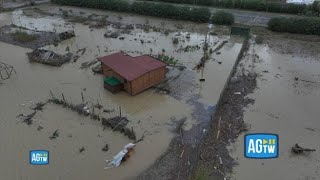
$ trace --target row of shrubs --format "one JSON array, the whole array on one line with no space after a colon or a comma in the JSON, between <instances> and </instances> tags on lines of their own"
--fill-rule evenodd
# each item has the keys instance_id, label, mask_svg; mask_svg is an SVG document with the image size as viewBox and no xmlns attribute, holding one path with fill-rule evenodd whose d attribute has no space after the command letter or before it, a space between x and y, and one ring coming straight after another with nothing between
<instances>
[{"instance_id":1,"label":"row of shrubs","mask_svg":"<svg viewBox=\"0 0 320 180\"><path fill-rule=\"evenodd\" d=\"M210 18L211 14L208 8L191 8L183 6L178 6L170 4L158 3L144 2L140 2L136 1L131 4L127 1L121 0L66 0L52 0L52 2L62 5L66 5L82 7L102 9L116 11L125 12L129 12L142 15L146 15L160 17L176 19L181 20L188 20L198 22L208 22Z\"/></svg>"},{"instance_id":2,"label":"row of shrubs","mask_svg":"<svg viewBox=\"0 0 320 180\"><path fill-rule=\"evenodd\" d=\"M296 18L295 18L275 17L277 18L271 18L268 24L268 28L273 31L280 32L296 33L301 34L307 34L320 35L320 18L313 17L297 18Z\"/></svg>"},{"instance_id":3,"label":"row of shrubs","mask_svg":"<svg viewBox=\"0 0 320 180\"><path fill-rule=\"evenodd\" d=\"M314 1L313 5L295 4L291 4L293 3L288 4L277 2L268 2L265 0L144 0L147 1L158 1L172 3L177 3L192 4L209 6L226 8L241 9L258 11L273 12L279 13L300 14L305 14L319 16L320 14L320 5L319 1Z\"/></svg>"}]
</instances>

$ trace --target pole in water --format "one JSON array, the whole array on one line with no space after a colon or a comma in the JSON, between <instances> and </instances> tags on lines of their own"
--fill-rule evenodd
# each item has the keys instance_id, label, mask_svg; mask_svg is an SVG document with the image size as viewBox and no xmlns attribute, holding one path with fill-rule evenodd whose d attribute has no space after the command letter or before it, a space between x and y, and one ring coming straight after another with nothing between
<instances>
[{"instance_id":1,"label":"pole in water","mask_svg":"<svg viewBox=\"0 0 320 180\"><path fill-rule=\"evenodd\" d=\"M65 99L64 94L62 92L62 97L64 102L66 102Z\"/></svg>"},{"instance_id":2,"label":"pole in water","mask_svg":"<svg viewBox=\"0 0 320 180\"><path fill-rule=\"evenodd\" d=\"M50 89L50 93L53 100L54 97L52 91Z\"/></svg>"},{"instance_id":3,"label":"pole in water","mask_svg":"<svg viewBox=\"0 0 320 180\"><path fill-rule=\"evenodd\" d=\"M82 103L84 103L84 99L83 92L81 92L82 99Z\"/></svg>"},{"instance_id":4,"label":"pole in water","mask_svg":"<svg viewBox=\"0 0 320 180\"><path fill-rule=\"evenodd\" d=\"M119 106L119 113L120 115L119 116L121 117L121 106Z\"/></svg>"}]
</instances>

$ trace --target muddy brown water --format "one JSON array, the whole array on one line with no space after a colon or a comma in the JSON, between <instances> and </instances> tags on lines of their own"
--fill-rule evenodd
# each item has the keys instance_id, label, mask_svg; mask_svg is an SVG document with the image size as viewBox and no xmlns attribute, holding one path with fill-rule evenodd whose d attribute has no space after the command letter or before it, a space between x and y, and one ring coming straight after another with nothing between
<instances>
[{"instance_id":1,"label":"muddy brown water","mask_svg":"<svg viewBox=\"0 0 320 180\"><path fill-rule=\"evenodd\" d=\"M88 25L67 22L62 18L51 16L45 16L34 18L30 16L25 16L21 10L0 14L0 26L12 23L34 30L51 31L61 31L71 28L75 30L76 37L62 42L57 46L51 45L43 48L49 49L61 54L67 53L66 48L69 47L71 53L76 53L78 49L86 48L86 52L75 63L71 62L59 68L35 63L29 63L25 53L32 50L0 42L0 60L13 66L17 72L11 79L4 81L0 88L0 141L2 145L0 149L0 156L2 160L0 167L1 176L6 179L132 179L153 164L166 150L172 137L175 125L172 119L187 118L185 129L191 128L198 121L193 116L195 105L186 101L195 95L200 95L201 106L207 107L216 103L241 47L242 39L226 36L210 36L210 42L213 49L219 44L213 45L215 41L229 40L226 46L220 50L221 54L215 57L216 61L209 61L203 74L192 70L202 56L202 49L194 52L179 53L175 52L180 46L193 45L199 45L204 42L204 33L192 32L207 26L202 24L190 24L196 28L188 28L172 32L167 36L161 33L152 31L147 33L140 29L132 30L130 34L123 34L124 40L103 38L103 34L108 30L117 30L109 26L99 29L90 29ZM132 55L149 54L151 47L153 54L158 54L165 48L165 54L173 56L186 66L190 76L179 76L179 80L183 79L188 85L183 87L195 90L187 94L182 94L182 98L178 99L167 95L156 94L152 89L133 97L124 92L112 94L103 88L102 76L93 74L90 68L86 69L80 69L82 63L91 61L98 57L122 50ZM109 114L98 112L106 117L112 117L119 114L118 107L121 106L123 115L127 116L130 121L128 125L136 131L138 139L145 132L145 139L136 146L134 155L126 162L119 167L104 171L105 159L111 159L126 144L131 142L128 138L119 133L109 129L103 130L99 121L94 121L53 104L46 105L43 111L39 111L34 118L33 124L28 126L15 117L20 113L27 114L31 113L30 107L40 101L45 101L49 96L50 89L56 96L61 97L62 91L67 101L77 104L81 102L81 92L83 92L85 100L92 104L98 101L107 109L114 109L115 111ZM46 166L30 166L28 154L31 149L46 149L50 151L50 164ZM125 24L129 22L142 23L149 22L158 25L164 22L168 28L175 28L175 24L181 24L185 22L156 19L140 16L129 16L129 20L125 20L128 15L124 14L121 22ZM90 13L104 14L116 20L119 14L85 9L72 8L73 12L82 11ZM53 12L58 12L60 7L48 5L38 6L45 10L49 9ZM178 31L181 31L180 44L176 46L172 44L172 38L177 36ZM59 132L59 138L52 140L48 139L57 128ZM101 150L107 142L110 151L105 152ZM201 84L197 81L201 77L207 78L205 82ZM134 38L152 42L142 44ZM187 32L191 32L190 41L185 38ZM78 150L84 146L85 150L81 154ZM43 130L37 131L38 126L42 126ZM217 61L223 62L219 65Z\"/></svg>"},{"instance_id":2,"label":"muddy brown water","mask_svg":"<svg viewBox=\"0 0 320 180\"><path fill-rule=\"evenodd\" d=\"M279 143L280 149L279 154L279 158L263 160L249 159L244 158L244 133L239 137L235 143L231 145L230 150L231 154L238 161L239 165L234 168L234 174L231 175L232 179L242 180L255 179L267 180L272 179L281 179L302 180L311 179L315 180L320 179L320 145L319 141L320 135L319 109L320 97L320 60L313 56L306 56L303 54L281 54L265 45L256 45L249 53L256 54L260 57L255 63L251 63L249 58L247 62L247 69L255 71L262 75L258 80L258 87L253 95L249 96L255 99L255 103L247 109L244 115L244 120L249 126L249 133L274 133L279 135ZM317 149L316 151L302 155L295 155L291 153L291 147L297 142L300 146ZM281 48L294 48L292 44ZM303 82L300 79L309 81L317 83ZM294 77L298 77L300 80L296 81ZM248 68L249 64L256 64ZM310 49L306 52L316 50ZM298 42L302 44L307 42Z\"/></svg>"}]
</instances>

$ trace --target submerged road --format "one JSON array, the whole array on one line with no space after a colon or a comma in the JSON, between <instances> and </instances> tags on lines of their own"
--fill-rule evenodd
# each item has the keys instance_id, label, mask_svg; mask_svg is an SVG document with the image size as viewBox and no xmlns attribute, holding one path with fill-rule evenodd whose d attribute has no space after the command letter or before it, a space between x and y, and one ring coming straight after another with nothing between
<instances>
[{"instance_id":1,"label":"submerged road","mask_svg":"<svg viewBox=\"0 0 320 180\"><path fill-rule=\"evenodd\" d=\"M270 19L274 17L296 17L298 16L289 14L271 13L266 12L250 11L245 10L231 9L219 8L204 6L193 5L187 4L183 4L167 3L169 4L173 4L178 6L197 7L205 7L210 9L211 13L221 10L232 13L234 15L235 19L235 23L244 24L242 25L258 26L267 27L267 25ZM131 2L136 1L134 0L127 0ZM165 3L163 2L153 2L156 3Z\"/></svg>"}]
</instances>

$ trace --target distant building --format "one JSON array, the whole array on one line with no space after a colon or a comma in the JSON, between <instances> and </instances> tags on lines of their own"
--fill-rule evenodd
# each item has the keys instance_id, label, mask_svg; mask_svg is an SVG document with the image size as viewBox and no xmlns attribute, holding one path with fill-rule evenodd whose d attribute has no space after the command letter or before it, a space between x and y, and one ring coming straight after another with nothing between
<instances>
[{"instance_id":1,"label":"distant building","mask_svg":"<svg viewBox=\"0 0 320 180\"><path fill-rule=\"evenodd\" d=\"M104 87L110 91L114 93L118 92L124 89L126 91L131 95L135 95L149 88L162 82L165 78L166 74L165 63L147 55L133 57L122 52L117 53L98 58L102 65L103 74L105 75L104 82Z\"/></svg>"},{"instance_id":2,"label":"distant building","mask_svg":"<svg viewBox=\"0 0 320 180\"><path fill-rule=\"evenodd\" d=\"M305 5L311 4L315 1L313 0L287 0L286 3L299 4L307 4Z\"/></svg>"}]
</instances>

